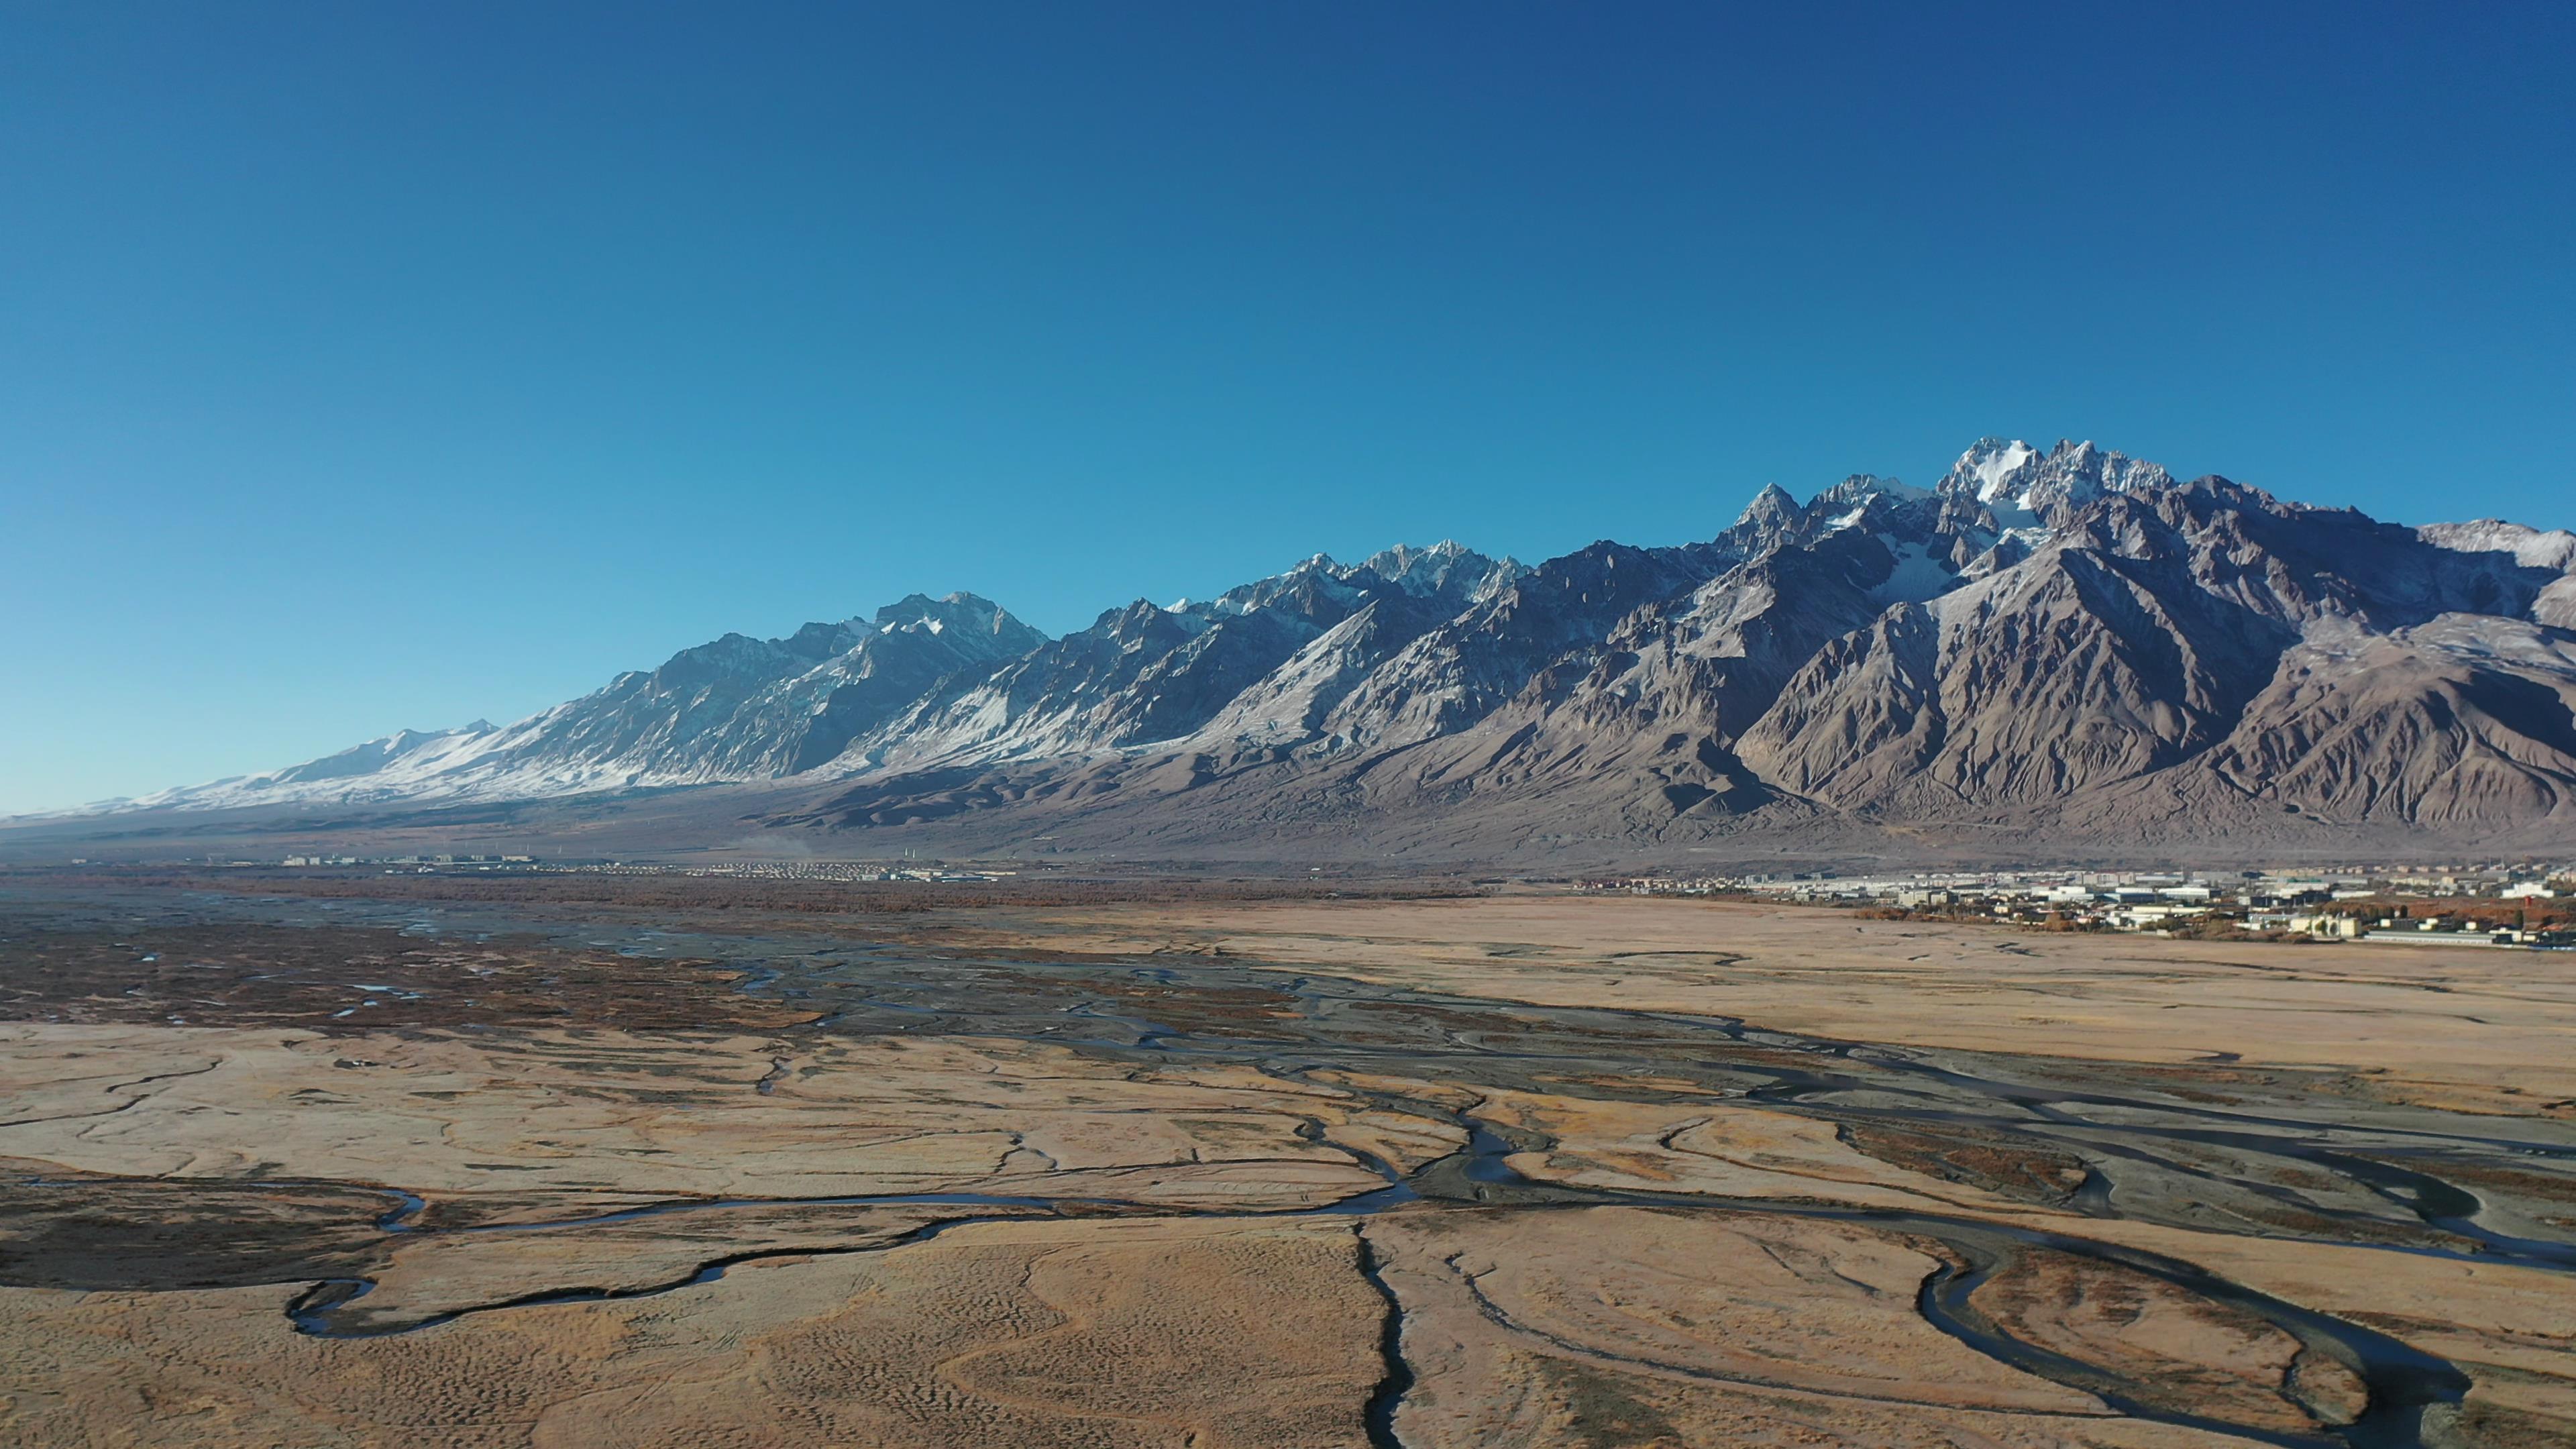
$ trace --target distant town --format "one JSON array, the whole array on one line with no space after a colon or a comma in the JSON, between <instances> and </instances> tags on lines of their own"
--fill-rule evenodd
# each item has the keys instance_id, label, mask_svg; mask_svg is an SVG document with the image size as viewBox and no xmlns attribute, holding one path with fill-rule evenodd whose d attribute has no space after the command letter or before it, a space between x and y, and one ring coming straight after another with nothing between
<instances>
[{"instance_id":1,"label":"distant town","mask_svg":"<svg viewBox=\"0 0 2576 1449\"><path fill-rule=\"evenodd\" d=\"M2004 870L1844 877L1828 870L1790 875L1603 877L1582 882L1586 892L1648 895L1735 896L1850 907L1875 917L1994 922L2037 929L2134 932L2178 936L2369 942L2382 944L2576 949L2576 865L2490 864L2447 867L2355 867L2323 871L2126 871Z\"/></svg>"},{"instance_id":2,"label":"distant town","mask_svg":"<svg viewBox=\"0 0 2576 1449\"><path fill-rule=\"evenodd\" d=\"M1848 875L1825 869L1793 873L1603 876L1571 882L1584 894L1721 897L1846 908L1872 918L1999 924L2034 930L2138 933L2195 938L2576 950L2576 864L2491 863L2437 867L2352 865L2333 869L2156 870L2017 869ZM821 882L994 883L1022 871L932 860L829 861L807 860L683 864L615 859L552 860L524 854L425 853L398 855L302 854L256 859L216 855L163 864L231 870L329 869L390 874L485 873L611 875ZM1518 886L1563 889L1560 878L1510 881ZM1037 867L1042 875L1062 872L1062 862ZM95 863L75 856L74 868Z\"/></svg>"},{"instance_id":3,"label":"distant town","mask_svg":"<svg viewBox=\"0 0 2576 1449\"><path fill-rule=\"evenodd\" d=\"M784 861L689 865L609 859L554 860L523 854L480 854L438 853L376 856L313 854L261 859L213 855L157 864L232 870L337 868L343 870L378 870L386 874L424 874L467 871L531 874L595 874L852 882L962 882L991 881L1017 875L1016 871L961 867L939 862ZM110 864L76 856L67 863L74 867Z\"/></svg>"}]
</instances>

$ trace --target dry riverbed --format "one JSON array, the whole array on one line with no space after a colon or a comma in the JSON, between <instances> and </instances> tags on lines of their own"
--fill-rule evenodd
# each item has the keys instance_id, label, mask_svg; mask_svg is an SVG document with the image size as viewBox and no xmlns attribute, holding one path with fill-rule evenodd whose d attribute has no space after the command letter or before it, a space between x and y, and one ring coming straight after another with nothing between
<instances>
[{"instance_id":1,"label":"dry riverbed","mask_svg":"<svg viewBox=\"0 0 2576 1449\"><path fill-rule=\"evenodd\" d=\"M2563 1445L2576 1439L2576 970L2555 956L2048 937L1690 902L1578 899L1030 905L881 915L491 901L273 899L102 886L0 896L0 1440L33 1445L1460 1446L1619 1445Z\"/></svg>"}]
</instances>

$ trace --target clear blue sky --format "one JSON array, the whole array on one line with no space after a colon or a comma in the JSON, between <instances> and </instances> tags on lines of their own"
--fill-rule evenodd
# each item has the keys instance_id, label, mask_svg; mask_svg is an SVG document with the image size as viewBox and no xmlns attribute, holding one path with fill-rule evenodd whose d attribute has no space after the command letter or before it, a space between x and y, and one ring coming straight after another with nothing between
<instances>
[{"instance_id":1,"label":"clear blue sky","mask_svg":"<svg viewBox=\"0 0 2576 1449\"><path fill-rule=\"evenodd\" d=\"M20 4L0 10L0 810L50 807L296 761L391 729L521 715L727 630L774 634L921 590L976 589L1056 632L1135 596L1203 595L1302 558L1446 536L1535 559L1605 536L1647 544L1708 536L1768 480L1803 494L1856 470L1928 480L1978 434L2071 437L2408 522L2489 514L2576 525L2576 5L1787 6L1353 3L925 5Z\"/></svg>"}]
</instances>

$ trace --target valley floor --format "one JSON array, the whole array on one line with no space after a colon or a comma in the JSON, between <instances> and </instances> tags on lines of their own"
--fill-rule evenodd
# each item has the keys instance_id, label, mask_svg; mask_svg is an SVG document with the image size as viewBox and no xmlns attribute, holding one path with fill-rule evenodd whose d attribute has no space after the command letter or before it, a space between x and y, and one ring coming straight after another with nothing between
<instances>
[{"instance_id":1,"label":"valley floor","mask_svg":"<svg viewBox=\"0 0 2576 1449\"><path fill-rule=\"evenodd\" d=\"M797 910L716 880L633 901L263 896L97 880L0 889L0 1440L31 1445L897 1446L2561 1445L2576 1437L2576 973L2557 956L2045 936L1706 902L1527 895L1445 900L1216 899Z\"/></svg>"}]
</instances>

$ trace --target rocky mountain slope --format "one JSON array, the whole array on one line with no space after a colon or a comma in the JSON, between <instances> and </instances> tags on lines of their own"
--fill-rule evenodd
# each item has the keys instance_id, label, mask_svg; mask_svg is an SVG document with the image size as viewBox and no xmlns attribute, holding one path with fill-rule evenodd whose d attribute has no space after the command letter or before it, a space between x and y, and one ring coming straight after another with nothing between
<instances>
[{"instance_id":1,"label":"rocky mountain slope","mask_svg":"<svg viewBox=\"0 0 2576 1449\"><path fill-rule=\"evenodd\" d=\"M1321 556L1208 601L1114 608L1085 630L1051 640L973 594L908 598L873 615L766 640L730 635L514 725L392 736L307 765L131 801L125 809L532 799L686 785L797 784L768 825L822 831L967 823L993 841L1047 835L1188 849L1256 836L1343 833L1486 853L1572 839L1667 843L1772 829L1906 829L1952 822L2099 838L2385 826L2465 840L2576 829L2576 536L2491 520L2414 529L2291 502L2214 475L2190 481L2086 442L2046 449L1988 438L1967 451L1933 489L1856 475L1802 502L1773 486L1715 539L1662 549L1603 542L1530 568L1445 543L1342 565Z\"/></svg>"}]
</instances>

